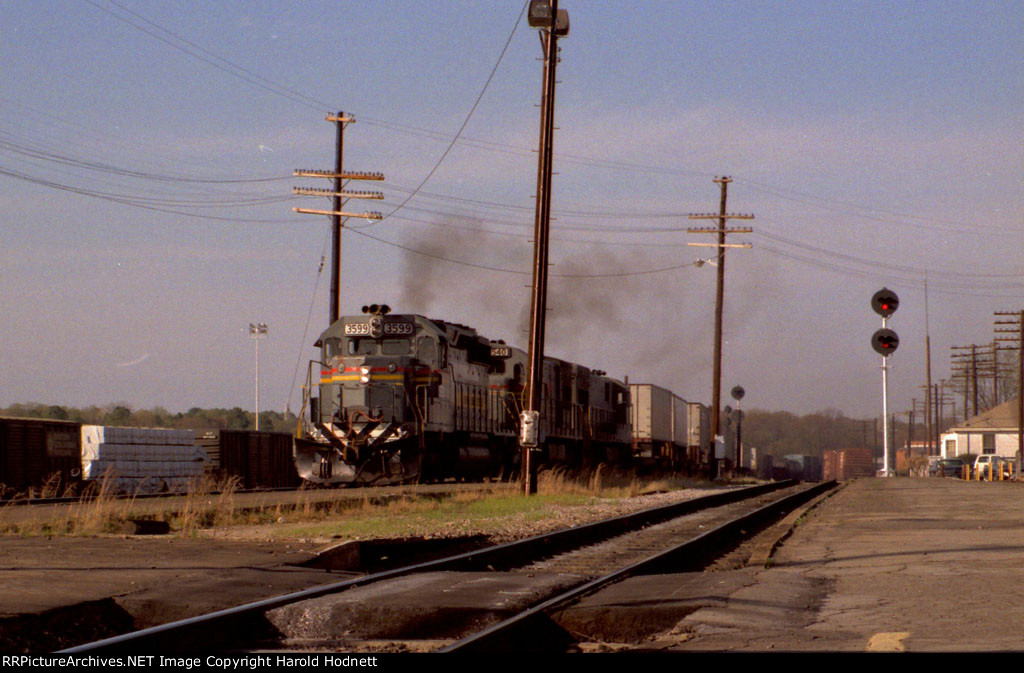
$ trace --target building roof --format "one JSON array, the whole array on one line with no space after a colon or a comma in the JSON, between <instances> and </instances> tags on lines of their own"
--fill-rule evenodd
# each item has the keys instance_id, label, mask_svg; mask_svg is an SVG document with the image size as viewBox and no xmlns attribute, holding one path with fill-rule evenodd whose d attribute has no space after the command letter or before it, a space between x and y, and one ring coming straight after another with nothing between
<instances>
[{"instance_id":1,"label":"building roof","mask_svg":"<svg viewBox=\"0 0 1024 673\"><path fill-rule=\"evenodd\" d=\"M995 430L1012 431L1017 431L1019 424L1018 408L1019 406L1018 397L989 409L967 420L961 424L950 428L950 432L991 431Z\"/></svg>"}]
</instances>

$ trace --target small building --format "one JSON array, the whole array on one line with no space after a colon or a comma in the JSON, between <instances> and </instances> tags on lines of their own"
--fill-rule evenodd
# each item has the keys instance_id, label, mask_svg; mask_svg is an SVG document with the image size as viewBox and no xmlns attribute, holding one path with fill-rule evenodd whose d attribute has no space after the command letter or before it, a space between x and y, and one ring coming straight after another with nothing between
<instances>
[{"instance_id":1,"label":"small building","mask_svg":"<svg viewBox=\"0 0 1024 673\"><path fill-rule=\"evenodd\" d=\"M954 458L962 454L987 455L996 455L1009 458L1015 458L1018 448L1018 431L1019 425L1018 402L1016 398L988 410L969 419L960 425L952 427L941 436L941 457L946 458Z\"/></svg>"},{"instance_id":2,"label":"small building","mask_svg":"<svg viewBox=\"0 0 1024 673\"><path fill-rule=\"evenodd\" d=\"M897 474L909 474L913 476L926 476L928 468L928 449L927 442L921 441L906 442L902 448L897 448L894 452L894 464Z\"/></svg>"}]
</instances>

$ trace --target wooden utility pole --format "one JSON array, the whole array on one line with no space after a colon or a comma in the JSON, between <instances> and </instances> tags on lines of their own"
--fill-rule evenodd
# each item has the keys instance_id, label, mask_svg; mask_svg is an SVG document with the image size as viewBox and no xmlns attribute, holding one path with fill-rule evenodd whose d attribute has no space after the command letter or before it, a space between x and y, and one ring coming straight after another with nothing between
<instances>
[{"instance_id":1,"label":"wooden utility pole","mask_svg":"<svg viewBox=\"0 0 1024 673\"><path fill-rule=\"evenodd\" d=\"M972 400L973 415L977 415L983 406L995 406L994 404L986 405L980 400L981 390L978 381L979 377L986 377L994 374L995 352L988 350L986 346L973 344L969 346L951 346L952 371L955 379L962 379L964 397L965 421L968 413L968 398Z\"/></svg>"},{"instance_id":2,"label":"wooden utility pole","mask_svg":"<svg viewBox=\"0 0 1024 673\"><path fill-rule=\"evenodd\" d=\"M926 328L926 386L924 403L925 407L926 443L928 455L939 455L940 451L936 439L936 435L933 430L933 421L931 400L932 380L930 337L930 323L927 275L924 281L924 293Z\"/></svg>"},{"instance_id":3,"label":"wooden utility pole","mask_svg":"<svg viewBox=\"0 0 1024 673\"><path fill-rule=\"evenodd\" d=\"M567 11L558 9L558 0L550 0L546 2L531 2L527 21L531 27L539 28L544 60L535 215L533 286L531 305L529 354L525 407L521 415L520 436L521 468L525 495L537 493L537 476L534 456L541 444L541 417L543 382L543 372L549 256L549 238L551 214L551 190L553 167L553 144L556 71L558 60L558 39L568 34L569 27Z\"/></svg>"},{"instance_id":4,"label":"wooden utility pole","mask_svg":"<svg viewBox=\"0 0 1024 673\"><path fill-rule=\"evenodd\" d=\"M739 219L750 220L755 218L752 214L727 214L726 209L728 184L732 182L731 177L715 177L714 182L720 185L720 209L718 214L691 214L688 219L718 219L718 228L687 228L688 233L717 234L718 239L717 243L687 243L691 246L711 246L717 248L717 276L715 314L713 381L713 394L711 416L712 443L710 448L709 459L717 474L717 464L715 460L715 447L720 431L721 370L722 348L722 325L724 290L724 275L725 249L729 247L742 248L750 248L751 244L726 244L726 235L732 233L752 233L752 228L725 228L728 219ZM737 468L741 465L741 456L736 455L736 464Z\"/></svg>"},{"instance_id":5,"label":"wooden utility pole","mask_svg":"<svg viewBox=\"0 0 1024 673\"><path fill-rule=\"evenodd\" d=\"M293 194L330 197L332 201L332 210L319 210L293 207L294 212L307 214L330 215L332 222L332 269L330 293L329 324L336 322L341 314L340 284L342 251L342 229L346 220L351 217L374 220L379 220L384 217L378 212L355 213L341 211L347 199L383 199L383 192L344 192L344 181L356 180L365 181L384 181L384 175L380 173L354 172L346 172L343 168L344 129L347 125L355 122L355 118L340 111L336 115L328 114L325 119L336 124L336 146L334 171L310 170L294 170L293 175L297 177L309 177L333 180L333 189L312 189L293 187Z\"/></svg>"},{"instance_id":6,"label":"wooden utility pole","mask_svg":"<svg viewBox=\"0 0 1024 673\"><path fill-rule=\"evenodd\" d=\"M1013 317L1013 319L996 320L996 326L1002 325L1009 327L1001 329L997 327L996 332L1015 336L996 337L995 342L1016 342L1016 349L1018 353L1018 388L1017 392L1018 438L1018 448L1016 456L1016 468L1015 473L1019 475L1021 471L1022 456L1024 458L1024 310L1016 312L996 312L995 316Z\"/></svg>"}]
</instances>

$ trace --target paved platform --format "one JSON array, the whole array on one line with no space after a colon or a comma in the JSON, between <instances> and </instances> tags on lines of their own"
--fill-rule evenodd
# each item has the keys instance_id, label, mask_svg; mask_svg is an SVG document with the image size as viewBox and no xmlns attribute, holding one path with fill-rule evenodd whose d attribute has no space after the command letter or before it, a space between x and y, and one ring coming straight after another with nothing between
<instances>
[{"instance_id":1,"label":"paved platform","mask_svg":"<svg viewBox=\"0 0 1024 673\"><path fill-rule=\"evenodd\" d=\"M1008 482L983 483L935 478L927 479L863 479L849 482L802 518L765 567L752 566L736 570L634 578L558 617L568 629L611 643L641 634L639 648L657 651L879 651L957 652L1024 650L1024 484Z\"/></svg>"}]
</instances>

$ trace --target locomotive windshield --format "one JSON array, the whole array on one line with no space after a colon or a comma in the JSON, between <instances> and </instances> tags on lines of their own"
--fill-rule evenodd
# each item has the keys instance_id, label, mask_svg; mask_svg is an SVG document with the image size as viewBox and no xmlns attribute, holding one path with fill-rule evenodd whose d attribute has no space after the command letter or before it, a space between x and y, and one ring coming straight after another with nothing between
<instances>
[{"instance_id":1,"label":"locomotive windshield","mask_svg":"<svg viewBox=\"0 0 1024 673\"><path fill-rule=\"evenodd\" d=\"M381 341L381 346L382 354L387 355L406 355L410 353L410 339L404 338L397 339L385 339Z\"/></svg>"},{"instance_id":2,"label":"locomotive windshield","mask_svg":"<svg viewBox=\"0 0 1024 673\"><path fill-rule=\"evenodd\" d=\"M371 338L351 338L347 340L347 347L346 351L348 355L375 355L377 352L377 341Z\"/></svg>"},{"instance_id":3,"label":"locomotive windshield","mask_svg":"<svg viewBox=\"0 0 1024 673\"><path fill-rule=\"evenodd\" d=\"M346 351L349 356L366 355L406 355L410 353L411 347L410 338L388 338L379 340L368 337L348 338Z\"/></svg>"},{"instance_id":4,"label":"locomotive windshield","mask_svg":"<svg viewBox=\"0 0 1024 673\"><path fill-rule=\"evenodd\" d=\"M331 358L341 354L341 339L335 338L329 338L324 340L323 347L323 358L324 362L329 362Z\"/></svg>"}]
</instances>

